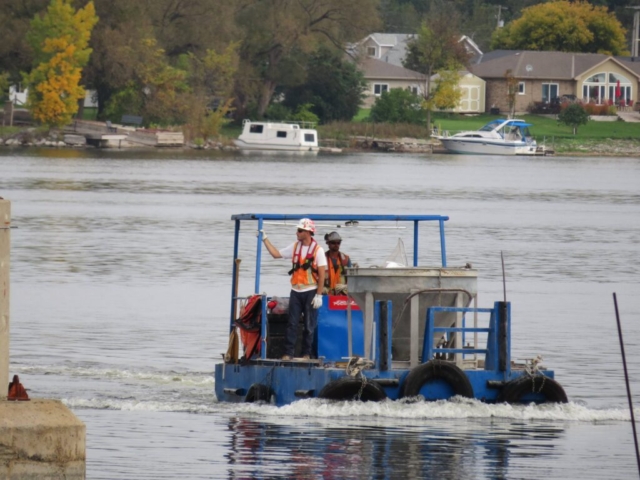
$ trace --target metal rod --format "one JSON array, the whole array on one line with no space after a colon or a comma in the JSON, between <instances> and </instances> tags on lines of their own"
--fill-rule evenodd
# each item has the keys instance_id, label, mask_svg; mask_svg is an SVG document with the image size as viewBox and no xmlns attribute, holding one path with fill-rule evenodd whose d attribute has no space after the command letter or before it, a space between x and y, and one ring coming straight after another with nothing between
<instances>
[{"instance_id":1,"label":"metal rod","mask_svg":"<svg viewBox=\"0 0 640 480\"><path fill-rule=\"evenodd\" d=\"M505 304L507 302L506 291L506 278L505 273L504 258L502 250L501 252L502 274L503 280L503 292L504 300Z\"/></svg>"},{"instance_id":2,"label":"metal rod","mask_svg":"<svg viewBox=\"0 0 640 480\"><path fill-rule=\"evenodd\" d=\"M316 223L315 226L318 227L345 228L350 229L350 228L365 229L379 229L383 230L396 229L405 229L408 227L402 226L362 226L357 223L353 224L330 224ZM272 221L265 221L264 224L284 226L291 227L295 227L297 223L278 222Z\"/></svg>"},{"instance_id":3,"label":"metal rod","mask_svg":"<svg viewBox=\"0 0 640 480\"><path fill-rule=\"evenodd\" d=\"M638 442L635 421L634 413L631 394L628 375L624 346L620 320L617 300L616 293L613 293L613 297L619 337L625 380L628 400L629 404L632 427L639 475L640 475L640 451L638 446Z\"/></svg>"},{"instance_id":4,"label":"metal rod","mask_svg":"<svg viewBox=\"0 0 640 480\"><path fill-rule=\"evenodd\" d=\"M239 278L241 259L236 257L235 262L235 273L233 281L234 282L233 291L232 319L232 320L236 320L237 318L238 309L237 308L238 302L237 297L238 299L239 283Z\"/></svg>"}]
</instances>

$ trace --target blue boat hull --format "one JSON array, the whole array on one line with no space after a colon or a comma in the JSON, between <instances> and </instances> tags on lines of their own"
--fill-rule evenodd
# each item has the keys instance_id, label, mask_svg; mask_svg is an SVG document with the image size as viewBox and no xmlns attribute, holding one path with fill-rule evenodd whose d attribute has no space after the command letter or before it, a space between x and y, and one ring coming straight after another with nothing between
<instances>
[{"instance_id":1,"label":"blue boat hull","mask_svg":"<svg viewBox=\"0 0 640 480\"><path fill-rule=\"evenodd\" d=\"M301 361L284 362L266 360L243 366L234 364L217 364L215 368L215 390L218 400L228 402L245 402L249 390L252 385L263 385L271 392L265 401L280 406L305 398L317 398L322 389L331 382L338 380L346 375L344 368L318 367L314 363ZM473 387L474 399L490 403L496 402L502 389L506 383L529 374L522 371L512 370L508 376L504 373L484 370L463 371ZM401 388L410 370L401 370L379 371L374 369L363 372L368 382L377 382L390 400L398 400L401 396ZM451 385L441 380L435 380L425 385L419 392L427 400L449 399L455 395ZM524 404L530 402L541 403L547 399L540 393L533 393L521 399ZM541 374L548 378L554 379L554 371L542 370Z\"/></svg>"}]
</instances>

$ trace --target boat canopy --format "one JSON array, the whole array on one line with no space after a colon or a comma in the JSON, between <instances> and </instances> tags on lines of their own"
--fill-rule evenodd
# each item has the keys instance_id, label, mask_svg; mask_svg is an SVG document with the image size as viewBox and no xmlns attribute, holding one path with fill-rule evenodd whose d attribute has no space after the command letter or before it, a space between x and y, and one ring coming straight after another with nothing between
<instances>
[{"instance_id":1,"label":"boat canopy","mask_svg":"<svg viewBox=\"0 0 640 480\"><path fill-rule=\"evenodd\" d=\"M478 130L483 131L490 131L494 130L498 126L504 124L504 126L519 127L523 128L532 126L532 124L519 120L500 119L496 119L491 121Z\"/></svg>"},{"instance_id":2,"label":"boat canopy","mask_svg":"<svg viewBox=\"0 0 640 480\"><path fill-rule=\"evenodd\" d=\"M438 222L439 227L442 268L447 266L444 226L444 222L449 220L449 216L435 215L385 215L363 214L314 214L308 213L296 214L251 213L231 215L231 220L235 221L234 249L233 262L233 278L235 278L237 266L236 260L239 253L239 237L241 221L255 221L259 224L255 230L259 231L263 229L264 221L274 222L283 221L281 222L291 221L296 223L302 218L308 218L318 222L339 222L331 227L338 228L356 228L360 222L374 222L378 221L399 222L413 222L413 266L418 267L418 250L419 222ZM256 260L255 293L260 291L260 278L262 247L262 234L257 237Z\"/></svg>"}]
</instances>

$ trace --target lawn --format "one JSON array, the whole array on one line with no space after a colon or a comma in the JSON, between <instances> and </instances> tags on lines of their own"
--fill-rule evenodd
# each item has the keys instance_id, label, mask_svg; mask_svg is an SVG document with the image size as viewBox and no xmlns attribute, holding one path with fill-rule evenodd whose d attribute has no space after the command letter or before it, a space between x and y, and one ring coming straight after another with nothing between
<instances>
[{"instance_id":1,"label":"lawn","mask_svg":"<svg viewBox=\"0 0 640 480\"><path fill-rule=\"evenodd\" d=\"M603 122L597 121L590 121L585 125L578 127L578 135L574 137L571 127L559 123L556 119L538 115L525 114L517 117L531 124L530 131L534 137L541 141L545 139L549 140L562 139L640 139L640 124L620 121ZM475 116L441 113L432 113L432 124L440 130L447 130L452 133L464 130L476 130L492 120L507 117L488 114L473 115ZM370 109L361 109L357 115L353 118L353 122L363 122L367 119Z\"/></svg>"},{"instance_id":2,"label":"lawn","mask_svg":"<svg viewBox=\"0 0 640 480\"><path fill-rule=\"evenodd\" d=\"M596 121L590 121L585 125L578 127L578 134L575 138L570 127L559 123L556 119L543 116L526 114L517 117L533 125L530 129L532 135L538 139L549 138L561 139L566 138L597 139L637 139L640 135L640 125L621 121L602 122ZM500 117L495 115L485 114L474 116L464 116L458 115L454 116L443 114L436 114L433 123L439 128L450 131L471 130L478 129L489 121Z\"/></svg>"}]
</instances>

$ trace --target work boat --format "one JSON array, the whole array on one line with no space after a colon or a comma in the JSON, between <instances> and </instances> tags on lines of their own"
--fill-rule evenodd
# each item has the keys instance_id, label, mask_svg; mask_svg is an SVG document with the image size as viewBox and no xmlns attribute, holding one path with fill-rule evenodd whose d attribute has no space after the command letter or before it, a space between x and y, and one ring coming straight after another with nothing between
<instances>
[{"instance_id":1,"label":"work boat","mask_svg":"<svg viewBox=\"0 0 640 480\"><path fill-rule=\"evenodd\" d=\"M511 305L502 299L486 307L478 307L477 272L471 265L453 266L447 264L444 226L449 217L437 215L388 215L256 214L232 215L235 226L232 273L229 349L215 368L215 393L220 402L268 402L275 405L284 405L302 399L381 401L413 397L430 401L460 396L488 402L528 403L567 402L567 396L551 370L543 368L538 357L518 364L511 359ZM288 297L261 292L262 232L266 224L286 224L293 230L298 220L306 217L315 221L318 232L351 229L354 238L361 234L356 229L367 229L368 246L380 244L374 239L379 228L388 239L389 228L403 228L413 234L413 257L405 263L386 260L383 265L355 266L346 271L348 296L324 295L318 316L315 351L311 359L300 358L302 329L300 323L296 355L290 360L283 360ZM257 246L254 258L243 259L255 264L254 290L248 295L239 295L239 245L241 230ZM420 265L418 256L420 229L434 233L430 245L439 245L438 266ZM283 273L282 291L289 292L288 279ZM242 355L236 342L240 336L243 340ZM358 258L358 251L350 251L351 258ZM284 273L289 265L282 261Z\"/></svg>"},{"instance_id":2,"label":"work boat","mask_svg":"<svg viewBox=\"0 0 640 480\"><path fill-rule=\"evenodd\" d=\"M452 153L467 154L512 155L544 155L548 153L545 147L538 145L529 132L530 124L518 119L497 119L488 123L478 130L460 132L452 135L445 131L440 135L433 136L438 139L446 150Z\"/></svg>"},{"instance_id":3,"label":"work boat","mask_svg":"<svg viewBox=\"0 0 640 480\"><path fill-rule=\"evenodd\" d=\"M255 122L244 119L243 124L243 130L240 136L234 142L239 149L246 152L257 151L268 152L317 153L319 149L318 144L318 135L312 124L305 122Z\"/></svg>"}]
</instances>

